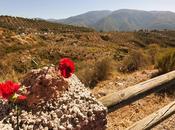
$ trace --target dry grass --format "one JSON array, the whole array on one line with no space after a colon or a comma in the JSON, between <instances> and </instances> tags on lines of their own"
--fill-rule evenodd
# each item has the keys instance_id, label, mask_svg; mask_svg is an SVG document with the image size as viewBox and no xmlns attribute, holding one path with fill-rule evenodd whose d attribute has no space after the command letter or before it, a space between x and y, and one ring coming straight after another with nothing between
<instances>
[{"instance_id":1,"label":"dry grass","mask_svg":"<svg viewBox=\"0 0 175 130\"><path fill-rule=\"evenodd\" d=\"M165 48L161 50L158 54L156 58L155 66L159 71L158 75L159 73L159 75L162 74L175 70L175 49L173 48ZM164 96L166 95L170 97L173 96L174 98L175 94L175 86L173 85L169 86L169 87L164 89L157 93L160 96Z\"/></svg>"},{"instance_id":2,"label":"dry grass","mask_svg":"<svg viewBox=\"0 0 175 130\"><path fill-rule=\"evenodd\" d=\"M158 54L155 66L156 66L157 69L159 69L159 71L161 74L169 72L173 70L175 70L175 49L164 49L164 52L163 52L159 54Z\"/></svg>"},{"instance_id":3,"label":"dry grass","mask_svg":"<svg viewBox=\"0 0 175 130\"><path fill-rule=\"evenodd\" d=\"M128 72L132 72L140 69L141 68L142 68L150 64L149 60L149 56L145 54L142 50L135 50L131 51L128 55L128 57L127 55L119 66L119 68L118 68L120 72L124 72L124 73Z\"/></svg>"},{"instance_id":4,"label":"dry grass","mask_svg":"<svg viewBox=\"0 0 175 130\"><path fill-rule=\"evenodd\" d=\"M78 74L81 81L88 87L92 88L99 82L103 80L107 79L107 78L112 70L112 59L108 57L107 57L100 59L93 65L83 68L82 71L81 70L79 74Z\"/></svg>"},{"instance_id":5,"label":"dry grass","mask_svg":"<svg viewBox=\"0 0 175 130\"><path fill-rule=\"evenodd\" d=\"M146 49L148 55L149 55L151 63L154 65L156 61L157 56L160 50L160 46L157 44L150 44L152 45L148 45L148 47Z\"/></svg>"},{"instance_id":6,"label":"dry grass","mask_svg":"<svg viewBox=\"0 0 175 130\"><path fill-rule=\"evenodd\" d=\"M104 33L90 32L86 33L84 32L79 32L53 33L47 33L47 35L38 32L35 35L35 31L25 34L19 34L15 31L10 30L6 29L1 29L0 40L0 78L9 77L8 75L16 75L16 79L22 77L20 76L25 74L32 69L39 68L46 65L51 64L57 64L60 58L66 57L70 58L76 62L77 67L76 74L84 81L87 86L93 86L97 83L106 78L108 70L109 60L104 60L100 61L99 59L102 59L102 57L110 57L115 60L115 64L122 62L120 66L120 71L125 72L132 72L141 68L142 68L148 64L148 58L152 63L153 65L155 57L155 49L157 52L157 43L154 45L149 45L145 44L146 48L141 47L137 44L132 41L140 40L140 42L143 42L142 39L138 38L131 32L120 32ZM140 50L138 51L130 51L132 50ZM83 63L85 65L80 65Z\"/></svg>"}]
</instances>

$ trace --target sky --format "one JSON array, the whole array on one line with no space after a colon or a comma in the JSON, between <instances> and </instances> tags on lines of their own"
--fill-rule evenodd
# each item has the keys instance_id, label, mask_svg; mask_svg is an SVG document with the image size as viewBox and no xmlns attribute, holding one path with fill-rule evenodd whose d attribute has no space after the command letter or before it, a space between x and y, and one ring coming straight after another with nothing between
<instances>
[{"instance_id":1,"label":"sky","mask_svg":"<svg viewBox=\"0 0 175 130\"><path fill-rule=\"evenodd\" d=\"M50 18L54 18L58 19L65 18L72 16L73 16L84 13L88 11L101 10L108 10L129 9L133 9L151 11L171 11L175 12L175 0L0 0L0 15L21 16L21 17L32 18L43 18L47 19Z\"/></svg>"}]
</instances>

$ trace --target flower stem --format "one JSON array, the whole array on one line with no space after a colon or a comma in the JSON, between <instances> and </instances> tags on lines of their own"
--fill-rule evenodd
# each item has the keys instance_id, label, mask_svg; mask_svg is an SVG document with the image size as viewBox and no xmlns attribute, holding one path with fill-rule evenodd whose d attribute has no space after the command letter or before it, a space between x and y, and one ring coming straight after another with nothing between
<instances>
[{"instance_id":1,"label":"flower stem","mask_svg":"<svg viewBox=\"0 0 175 130\"><path fill-rule=\"evenodd\" d=\"M16 109L17 115L16 113L17 119L17 125L16 130L19 130L19 110L18 105L16 105Z\"/></svg>"},{"instance_id":2,"label":"flower stem","mask_svg":"<svg viewBox=\"0 0 175 130\"><path fill-rule=\"evenodd\" d=\"M51 67L51 64L50 64L47 69L45 75L46 76L48 72Z\"/></svg>"}]
</instances>

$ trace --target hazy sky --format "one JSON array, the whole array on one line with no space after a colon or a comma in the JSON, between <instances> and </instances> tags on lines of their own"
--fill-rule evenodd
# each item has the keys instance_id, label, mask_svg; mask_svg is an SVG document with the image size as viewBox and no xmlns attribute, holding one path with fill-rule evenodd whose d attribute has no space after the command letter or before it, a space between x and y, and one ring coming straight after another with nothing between
<instances>
[{"instance_id":1,"label":"hazy sky","mask_svg":"<svg viewBox=\"0 0 175 130\"><path fill-rule=\"evenodd\" d=\"M19 16L33 18L37 17L44 18L63 18L84 13L88 11L97 10L111 10L126 9L130 9L149 10L147 11L154 10L171 11L175 12L175 0L0 0L0 15L6 15Z\"/></svg>"}]
</instances>

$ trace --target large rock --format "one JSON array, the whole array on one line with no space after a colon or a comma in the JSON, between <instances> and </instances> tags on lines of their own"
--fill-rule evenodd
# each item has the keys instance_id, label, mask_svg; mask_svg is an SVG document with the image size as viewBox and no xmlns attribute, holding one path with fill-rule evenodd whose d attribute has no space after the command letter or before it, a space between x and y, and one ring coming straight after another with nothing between
<instances>
[{"instance_id":1,"label":"large rock","mask_svg":"<svg viewBox=\"0 0 175 130\"><path fill-rule=\"evenodd\" d=\"M28 87L28 99L26 104L22 106L22 110L19 118L20 120L20 129L25 130L105 130L107 121L106 119L107 109L99 102L95 99L88 89L86 89L82 83L78 79L75 75L67 79L65 79L56 71L54 67L46 68L35 70L33 71L26 76L23 81L22 84ZM16 119L15 112L10 106L10 104L5 103L1 103L0 112L0 130L10 130L14 128L16 123Z\"/></svg>"}]
</instances>

